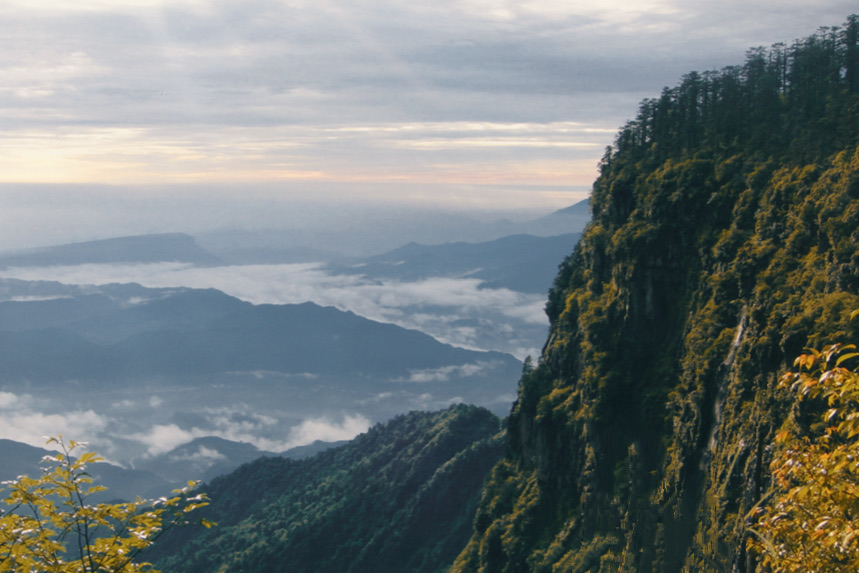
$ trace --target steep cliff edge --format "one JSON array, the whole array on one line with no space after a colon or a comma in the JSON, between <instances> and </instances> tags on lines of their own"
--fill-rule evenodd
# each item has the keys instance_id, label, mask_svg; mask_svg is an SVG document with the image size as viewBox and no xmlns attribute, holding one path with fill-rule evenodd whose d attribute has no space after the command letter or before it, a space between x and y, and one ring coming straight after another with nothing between
<instances>
[{"instance_id":1,"label":"steep cliff edge","mask_svg":"<svg viewBox=\"0 0 859 573\"><path fill-rule=\"evenodd\" d=\"M562 264L547 306L552 328L538 365L523 376L508 428L508 455L493 471L478 511L473 538L453 567L454 572L755 571L755 556L745 552L746 514L768 490L773 437L792 411L792 396L776 388L778 376L804 347L839 340L859 340L857 328L847 317L859 302L859 22L854 15L842 28L826 28L794 45L752 50L743 66L684 77L681 84L642 104L637 118L624 127L604 157L591 200L592 220L575 252Z\"/></svg>"}]
</instances>

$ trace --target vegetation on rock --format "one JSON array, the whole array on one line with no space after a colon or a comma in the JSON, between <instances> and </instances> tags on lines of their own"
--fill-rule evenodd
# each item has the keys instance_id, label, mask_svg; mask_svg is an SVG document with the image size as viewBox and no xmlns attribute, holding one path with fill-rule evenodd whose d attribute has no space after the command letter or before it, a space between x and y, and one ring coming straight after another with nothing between
<instances>
[{"instance_id":1,"label":"vegetation on rock","mask_svg":"<svg viewBox=\"0 0 859 573\"><path fill-rule=\"evenodd\" d=\"M852 16L843 27L825 29L792 45L750 50L745 65L684 77L680 85L643 104L636 119L625 126L604 156L591 199L592 220L575 252L562 264L546 306L552 327L538 365L523 376L508 427L508 454L493 471L479 507L472 539L453 567L454 572L755 571L760 555L747 549L748 514L770 488L773 444L793 402L778 389L779 374L804 348L857 337L857 328L845 316L859 301L859 18Z\"/></svg>"}]
</instances>

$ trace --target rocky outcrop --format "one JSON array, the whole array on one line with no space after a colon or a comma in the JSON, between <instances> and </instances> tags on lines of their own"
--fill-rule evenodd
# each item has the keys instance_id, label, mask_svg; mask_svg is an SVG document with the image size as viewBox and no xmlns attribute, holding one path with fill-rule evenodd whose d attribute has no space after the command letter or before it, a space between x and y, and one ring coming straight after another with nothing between
<instances>
[{"instance_id":1,"label":"rocky outcrop","mask_svg":"<svg viewBox=\"0 0 859 573\"><path fill-rule=\"evenodd\" d=\"M457 572L598 572L755 571L756 557L745 550L749 512L768 490L773 437L791 413L791 396L777 389L777 379L805 346L859 337L848 313L859 306L859 155L857 133L828 137L824 128L836 108L847 125L859 121L859 89L830 76L829 103L813 109L790 85L759 89L754 53L745 66L709 76L689 75L681 86L643 104L640 116L620 133L616 148L607 153L591 199L592 220L575 252L563 263L546 307L552 326L538 366L523 376L509 423L508 455L495 469L480 504L472 539L452 569ZM738 117L756 118L761 106L774 106L759 125L731 125L720 119L730 79L749 100L737 104ZM778 67L759 53L766 73L778 74ZM792 62L807 56L798 46Z\"/></svg>"}]
</instances>

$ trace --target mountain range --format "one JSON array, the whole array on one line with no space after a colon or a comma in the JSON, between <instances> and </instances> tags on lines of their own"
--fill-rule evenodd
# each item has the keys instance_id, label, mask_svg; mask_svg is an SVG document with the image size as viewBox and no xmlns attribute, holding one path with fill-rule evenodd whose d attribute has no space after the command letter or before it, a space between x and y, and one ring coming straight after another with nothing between
<instances>
[{"instance_id":1,"label":"mountain range","mask_svg":"<svg viewBox=\"0 0 859 573\"><path fill-rule=\"evenodd\" d=\"M159 234L113 238L32 249L10 253L0 254L0 268L10 266L31 267L91 264L169 262L180 262L198 265L214 265L222 262L219 258L199 247L194 238L189 235L181 233Z\"/></svg>"},{"instance_id":2,"label":"mountain range","mask_svg":"<svg viewBox=\"0 0 859 573\"><path fill-rule=\"evenodd\" d=\"M413 371L481 363L497 363L515 371L517 360L500 353L471 351L446 345L423 333L365 319L349 312L307 303L292 305L253 305L213 290L175 289L144 289L135 286L109 285L83 293L75 287L66 288L63 297L46 300L10 300L0 303L0 372L8 383L19 378L44 383L69 378L96 380L157 376L178 376L263 371L298 374L373 376L386 379L408 376Z\"/></svg>"},{"instance_id":3,"label":"mountain range","mask_svg":"<svg viewBox=\"0 0 859 573\"><path fill-rule=\"evenodd\" d=\"M131 468L123 467L107 461L89 464L86 469L96 484L106 486L107 491L96 494L91 501L102 502L117 500L131 501L139 496L143 498L157 498L169 494L172 489L185 486L189 480L210 481L218 476L230 473L244 464L266 457L278 457L294 460L306 459L328 449L344 445L347 441L329 442L318 441L281 452L264 451L249 443L238 442L212 436L195 439L180 445L165 453L139 460ZM0 471L0 482L12 480L22 475L37 476L47 464L44 458L55 456L57 452L6 439L0 439L0 457L3 461Z\"/></svg>"},{"instance_id":4,"label":"mountain range","mask_svg":"<svg viewBox=\"0 0 859 573\"><path fill-rule=\"evenodd\" d=\"M413 242L388 252L359 260L350 264L328 265L329 272L359 274L371 279L394 279L402 281L413 281L437 277L473 278L480 280L482 288L506 288L517 292L545 294L557 272L558 265L574 248L580 237L580 232L546 237L530 235L512 235L481 243L468 243L464 242L424 245Z\"/></svg>"},{"instance_id":5,"label":"mountain range","mask_svg":"<svg viewBox=\"0 0 859 573\"><path fill-rule=\"evenodd\" d=\"M196 234L199 245L228 264L266 264L310 262L348 263L395 249L410 241L430 246L451 242L483 243L514 235L528 235L544 237L580 232L591 217L586 199L568 207L534 219L519 221L504 220L484 221L460 214L428 212L389 214L346 221L334 227L255 230L220 230Z\"/></svg>"},{"instance_id":6,"label":"mountain range","mask_svg":"<svg viewBox=\"0 0 859 573\"><path fill-rule=\"evenodd\" d=\"M95 426L85 437L101 451L130 468L149 469L171 483L187 470L186 479L212 477L256 456L322 440L329 442L352 436L371 424L414 409L438 409L459 401L482 405L500 414L509 409L522 363L510 354L469 350L445 344L422 332L363 318L353 313L310 303L282 305L254 305L212 289L169 288L151 289L132 284L69 285L53 282L0 279L0 392L6 398L0 409L10 424L30 424L32 420L67 420L75 427L83 419ZM191 440L209 437L247 443L242 451ZM193 451L171 451L185 441Z\"/></svg>"}]
</instances>

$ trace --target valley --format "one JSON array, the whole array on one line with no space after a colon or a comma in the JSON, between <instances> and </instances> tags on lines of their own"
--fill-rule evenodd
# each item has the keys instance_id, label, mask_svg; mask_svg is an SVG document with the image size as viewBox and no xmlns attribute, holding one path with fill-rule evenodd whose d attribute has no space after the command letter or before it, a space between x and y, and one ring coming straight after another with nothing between
<instances>
[{"instance_id":1,"label":"valley","mask_svg":"<svg viewBox=\"0 0 859 573\"><path fill-rule=\"evenodd\" d=\"M259 264L260 251L245 252L246 260L229 262L203 249L193 237L178 233L102 240L0 255L0 436L40 447L44 434L85 435L92 449L125 468L151 471L164 484L178 485L189 479L209 479L265 453L276 455L313 443L337 443L404 412L441 410L455 403L477 404L505 417L512 403L525 354L537 354L546 328L543 304L558 264L575 245L578 234L552 236L510 235L482 243L408 244L392 251L364 258L339 256L328 262ZM544 230L581 223L585 203L569 213L553 214ZM164 461L186 459L184 481ZM218 440L204 447L199 440Z\"/></svg>"}]
</instances>

